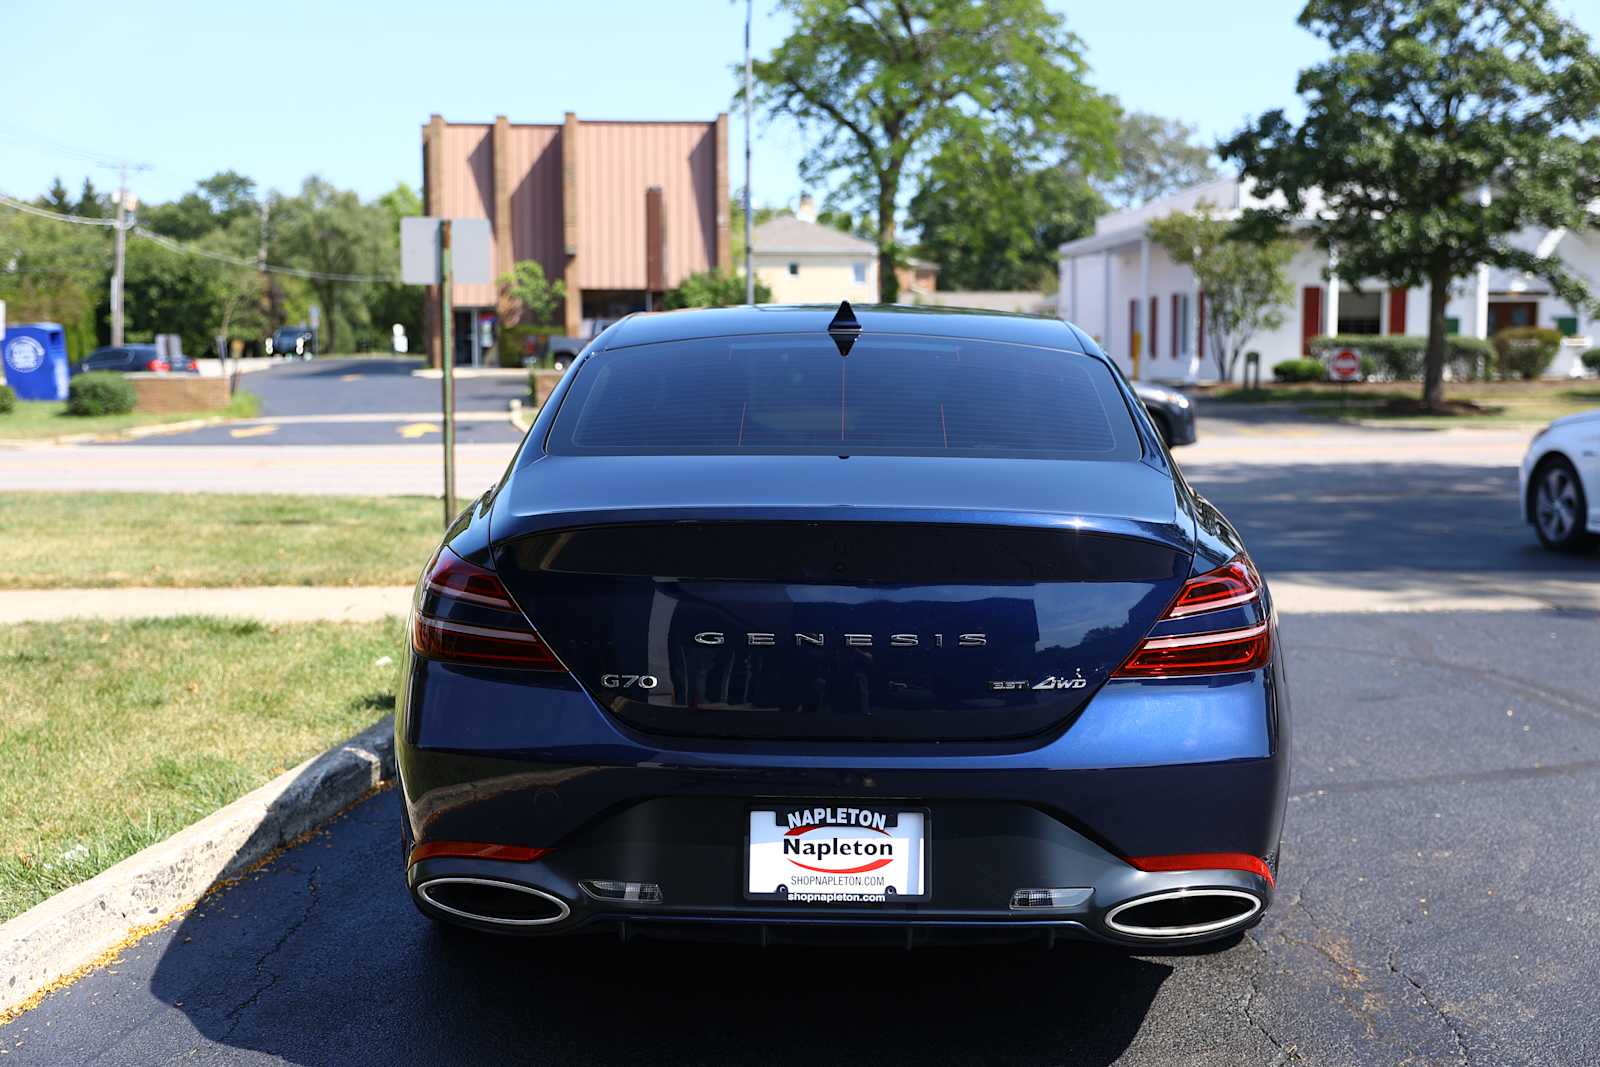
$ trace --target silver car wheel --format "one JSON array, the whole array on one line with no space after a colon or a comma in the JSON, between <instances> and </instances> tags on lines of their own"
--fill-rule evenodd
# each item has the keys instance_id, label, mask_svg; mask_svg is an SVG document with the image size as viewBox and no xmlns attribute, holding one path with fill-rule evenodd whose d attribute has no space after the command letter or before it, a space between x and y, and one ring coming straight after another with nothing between
<instances>
[{"instance_id":1,"label":"silver car wheel","mask_svg":"<svg viewBox=\"0 0 1600 1067\"><path fill-rule=\"evenodd\" d=\"M1570 473L1562 466L1553 466L1547 470L1538 488L1536 499L1536 518L1540 529L1547 539L1553 542L1565 541L1578 521L1576 492Z\"/></svg>"}]
</instances>

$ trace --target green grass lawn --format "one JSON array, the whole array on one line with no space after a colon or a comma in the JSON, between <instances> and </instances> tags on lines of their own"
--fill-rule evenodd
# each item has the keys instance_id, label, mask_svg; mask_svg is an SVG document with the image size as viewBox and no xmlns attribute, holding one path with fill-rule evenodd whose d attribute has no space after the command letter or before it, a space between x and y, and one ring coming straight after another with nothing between
<instances>
[{"instance_id":1,"label":"green grass lawn","mask_svg":"<svg viewBox=\"0 0 1600 1067\"><path fill-rule=\"evenodd\" d=\"M408 585L414 582L440 535L439 503L433 499L207 494L18 492L0 494L0 589L140 586L205 587L272 585Z\"/></svg>"},{"instance_id":2,"label":"green grass lawn","mask_svg":"<svg viewBox=\"0 0 1600 1067\"><path fill-rule=\"evenodd\" d=\"M0 440L36 440L90 433L112 436L132 428L204 418L250 418L260 414L260 399L252 394L240 391L234 395L226 408L220 410L168 413L147 413L135 412L123 415L77 416L66 414L64 402L18 400L14 411L0 415Z\"/></svg>"},{"instance_id":3,"label":"green grass lawn","mask_svg":"<svg viewBox=\"0 0 1600 1067\"><path fill-rule=\"evenodd\" d=\"M1353 383L1346 388L1332 383L1273 384L1257 390L1230 388L1214 390L1204 395L1219 402L1243 402L1287 405L1304 414L1344 420L1376 420L1397 425L1443 427L1542 424L1559 417L1600 408L1600 383L1581 380L1565 381L1446 383L1446 399L1471 401L1484 409L1478 413L1438 416L1386 411L1389 403L1412 401L1420 398L1420 383Z\"/></svg>"},{"instance_id":4,"label":"green grass lawn","mask_svg":"<svg viewBox=\"0 0 1600 1067\"><path fill-rule=\"evenodd\" d=\"M81 621L0 626L0 922L194 822L299 762L367 727L392 710L404 629L400 619L364 624L324 623L269 626L249 621L186 618L121 622Z\"/></svg>"}]
</instances>

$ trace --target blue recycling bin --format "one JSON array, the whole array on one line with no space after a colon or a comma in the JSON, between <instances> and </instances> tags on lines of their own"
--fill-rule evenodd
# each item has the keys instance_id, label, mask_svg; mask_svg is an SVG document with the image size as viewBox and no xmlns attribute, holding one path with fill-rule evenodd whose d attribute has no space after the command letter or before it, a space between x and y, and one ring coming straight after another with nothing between
<instances>
[{"instance_id":1,"label":"blue recycling bin","mask_svg":"<svg viewBox=\"0 0 1600 1067\"><path fill-rule=\"evenodd\" d=\"M6 384L12 387L20 400L66 400L70 373L63 327L53 323L34 323L9 326L0 342L0 367L3 371Z\"/></svg>"}]
</instances>

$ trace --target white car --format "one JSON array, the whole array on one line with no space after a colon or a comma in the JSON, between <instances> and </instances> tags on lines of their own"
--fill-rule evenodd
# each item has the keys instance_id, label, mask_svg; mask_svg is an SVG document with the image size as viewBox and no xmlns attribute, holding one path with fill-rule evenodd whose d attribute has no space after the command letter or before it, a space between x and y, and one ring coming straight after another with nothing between
<instances>
[{"instance_id":1,"label":"white car","mask_svg":"<svg viewBox=\"0 0 1600 1067\"><path fill-rule=\"evenodd\" d=\"M1524 520L1533 525L1540 540L1549 549L1578 552L1591 546L1600 534L1600 409L1557 419L1535 435L1520 469L1520 496Z\"/></svg>"}]
</instances>

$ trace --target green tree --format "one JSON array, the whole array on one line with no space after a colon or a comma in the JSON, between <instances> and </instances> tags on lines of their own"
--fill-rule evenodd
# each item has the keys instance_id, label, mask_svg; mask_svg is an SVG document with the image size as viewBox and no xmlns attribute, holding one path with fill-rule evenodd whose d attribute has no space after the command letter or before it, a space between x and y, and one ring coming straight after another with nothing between
<instances>
[{"instance_id":1,"label":"green tree","mask_svg":"<svg viewBox=\"0 0 1600 1067\"><path fill-rule=\"evenodd\" d=\"M513 269L500 277L499 283L506 295L520 306L524 318L529 325L543 326L550 324L558 307L567 296L563 280L548 280L541 264L534 260L522 260L514 264Z\"/></svg>"},{"instance_id":2,"label":"green tree","mask_svg":"<svg viewBox=\"0 0 1600 1067\"><path fill-rule=\"evenodd\" d=\"M298 196L280 199L276 207L274 254L283 254L279 262L329 275L365 275L385 273L386 254L397 246L398 234L388 229L383 209L362 203L356 193L339 189L318 176L307 177ZM321 352L339 351L340 342L353 345L364 332L370 332L371 311L366 302L370 285L362 281L336 277L311 278L306 282L322 310Z\"/></svg>"},{"instance_id":3,"label":"green tree","mask_svg":"<svg viewBox=\"0 0 1600 1067\"><path fill-rule=\"evenodd\" d=\"M224 273L234 268L132 236L127 243L124 299L125 328L130 337L149 338L157 334L179 334L186 354L211 354L213 340L224 309Z\"/></svg>"},{"instance_id":4,"label":"green tree","mask_svg":"<svg viewBox=\"0 0 1600 1067\"><path fill-rule=\"evenodd\" d=\"M993 0L980 4L964 0L779 0L777 7L794 21L790 34L769 57L753 64L759 104L769 117L790 116L812 140L802 163L802 175L821 188L842 173L845 192L872 212L876 221L880 299L892 303L899 294L894 270L897 215L902 179L957 134L972 138L980 130L1040 159L1071 153L1090 173L1105 169L1113 157L1115 106L1086 84L1082 44L1040 0Z\"/></svg>"},{"instance_id":5,"label":"green tree","mask_svg":"<svg viewBox=\"0 0 1600 1067\"><path fill-rule=\"evenodd\" d=\"M115 207L111 195L99 193L89 177L85 177L79 197L72 212L78 216L92 218L112 218L115 213Z\"/></svg>"},{"instance_id":6,"label":"green tree","mask_svg":"<svg viewBox=\"0 0 1600 1067\"><path fill-rule=\"evenodd\" d=\"M1205 336L1223 381L1232 380L1241 354L1256 333L1277 328L1284 321L1284 309L1294 295L1286 268L1296 249L1293 241L1285 239L1254 241L1235 235L1232 223L1218 218L1204 201L1194 213L1174 213L1150 223L1150 238L1167 251L1174 261L1193 270L1203 295Z\"/></svg>"},{"instance_id":7,"label":"green tree","mask_svg":"<svg viewBox=\"0 0 1600 1067\"><path fill-rule=\"evenodd\" d=\"M663 294L662 307L666 309L701 307L719 307L741 305L745 300L745 276L741 273L717 270L698 273L685 278L677 287ZM756 303L771 302L771 290L757 278L754 286Z\"/></svg>"},{"instance_id":8,"label":"green tree","mask_svg":"<svg viewBox=\"0 0 1600 1067\"><path fill-rule=\"evenodd\" d=\"M72 197L60 178L56 176L52 181L51 185L44 195L38 201L39 205L55 212L65 214L73 214L75 205Z\"/></svg>"},{"instance_id":9,"label":"green tree","mask_svg":"<svg viewBox=\"0 0 1600 1067\"><path fill-rule=\"evenodd\" d=\"M931 162L909 207L908 222L920 232L919 253L940 264L939 286L944 289L1053 290L1060 244L1092 232L1094 219L1105 210L1105 202L1082 174L1060 163L1031 167L1002 141L983 140L978 143L950 141Z\"/></svg>"},{"instance_id":10,"label":"green tree","mask_svg":"<svg viewBox=\"0 0 1600 1067\"><path fill-rule=\"evenodd\" d=\"M393 325L400 324L415 345L422 336L425 291L422 287L399 283L399 229L402 218L422 216L423 208L420 196L409 184L402 182L374 202L382 214L385 238L380 260L382 273L396 275L396 281L373 283L367 295L368 317L381 343L386 343Z\"/></svg>"},{"instance_id":11,"label":"green tree","mask_svg":"<svg viewBox=\"0 0 1600 1067\"><path fill-rule=\"evenodd\" d=\"M1136 111L1122 114L1116 138L1119 168L1101 187L1109 199L1121 207L1133 207L1178 190L1213 179L1218 175L1210 162L1212 151L1210 146L1195 143L1196 127L1181 121Z\"/></svg>"},{"instance_id":12,"label":"green tree","mask_svg":"<svg viewBox=\"0 0 1600 1067\"><path fill-rule=\"evenodd\" d=\"M70 358L81 359L96 343L95 314L97 301L107 290L112 251L110 231L104 228L63 223L0 209L0 296L7 304L7 319L12 322L46 321L60 323L66 330Z\"/></svg>"},{"instance_id":13,"label":"green tree","mask_svg":"<svg viewBox=\"0 0 1600 1067\"><path fill-rule=\"evenodd\" d=\"M1327 41L1333 55L1302 72L1297 83L1307 114L1297 126L1279 110L1264 114L1219 149L1258 182L1258 194L1282 193L1283 208L1256 216L1257 232L1299 219L1319 246L1337 251L1336 277L1354 282L1377 277L1394 286L1429 286L1430 297L1422 402L1430 411L1443 409L1447 303L1452 282L1487 264L1538 274L1569 302L1588 305L1592 299L1585 285L1556 258L1515 249L1510 240L1524 228L1580 228L1589 222L1587 206L1600 195L1600 141L1592 135L1600 115L1600 63L1582 31L1557 16L1545 0L1309 0L1298 22Z\"/></svg>"}]
</instances>

